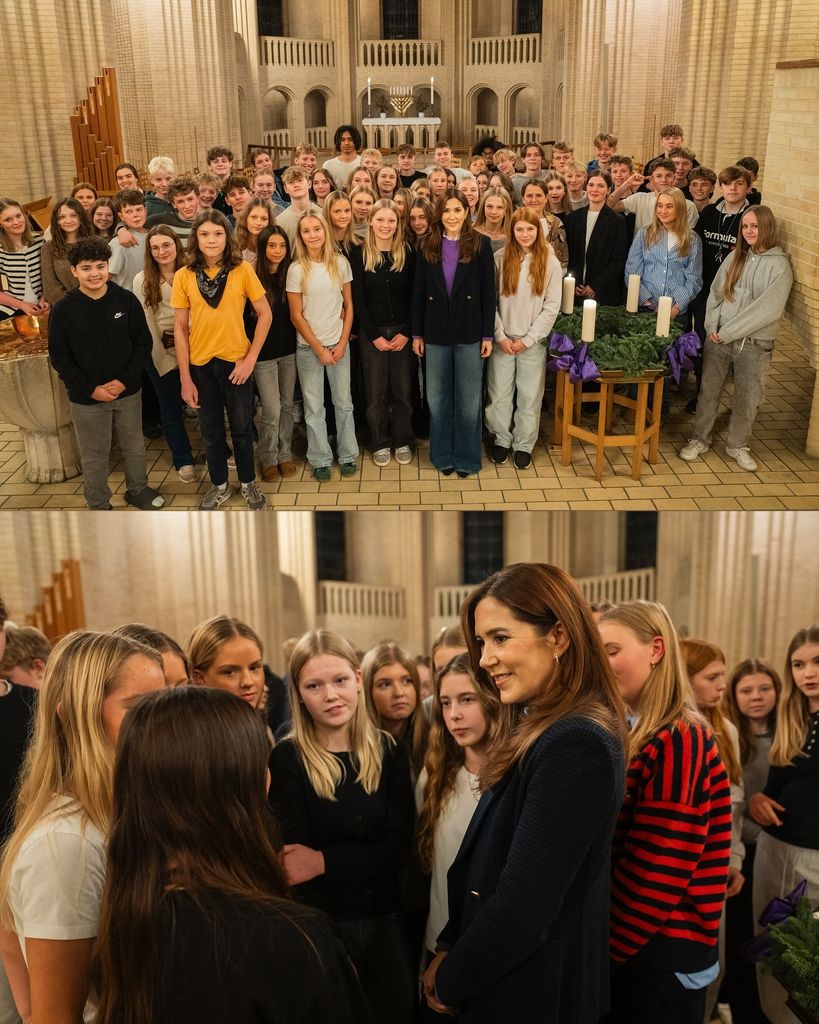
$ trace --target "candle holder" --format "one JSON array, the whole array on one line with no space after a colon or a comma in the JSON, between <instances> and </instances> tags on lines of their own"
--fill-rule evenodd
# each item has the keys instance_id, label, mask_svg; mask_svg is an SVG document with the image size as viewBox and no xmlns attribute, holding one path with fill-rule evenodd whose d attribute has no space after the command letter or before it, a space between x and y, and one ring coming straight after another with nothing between
<instances>
[{"instance_id":1,"label":"candle holder","mask_svg":"<svg viewBox=\"0 0 819 1024\"><path fill-rule=\"evenodd\" d=\"M389 101L397 117L405 117L413 101L411 87L407 86L391 86L389 92Z\"/></svg>"}]
</instances>

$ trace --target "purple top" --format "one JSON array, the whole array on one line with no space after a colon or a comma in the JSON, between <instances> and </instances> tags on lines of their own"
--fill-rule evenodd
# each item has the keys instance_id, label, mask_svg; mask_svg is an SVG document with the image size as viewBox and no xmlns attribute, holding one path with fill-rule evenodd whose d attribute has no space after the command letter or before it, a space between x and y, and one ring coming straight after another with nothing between
<instances>
[{"instance_id":1,"label":"purple top","mask_svg":"<svg viewBox=\"0 0 819 1024\"><path fill-rule=\"evenodd\" d=\"M460 240L451 240L443 236L441 256L442 262L442 269L448 295L451 295L455 277L458 262L460 255Z\"/></svg>"}]
</instances>

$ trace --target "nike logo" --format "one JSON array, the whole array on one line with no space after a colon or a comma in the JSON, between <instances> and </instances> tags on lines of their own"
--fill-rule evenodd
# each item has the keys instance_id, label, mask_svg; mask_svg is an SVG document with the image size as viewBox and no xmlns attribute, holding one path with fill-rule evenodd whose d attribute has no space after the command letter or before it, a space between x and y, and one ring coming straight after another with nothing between
<instances>
[{"instance_id":1,"label":"nike logo","mask_svg":"<svg viewBox=\"0 0 819 1024\"><path fill-rule=\"evenodd\" d=\"M115 312L114 319L117 319L123 316L124 316L124 312L121 311L116 313Z\"/></svg>"}]
</instances>

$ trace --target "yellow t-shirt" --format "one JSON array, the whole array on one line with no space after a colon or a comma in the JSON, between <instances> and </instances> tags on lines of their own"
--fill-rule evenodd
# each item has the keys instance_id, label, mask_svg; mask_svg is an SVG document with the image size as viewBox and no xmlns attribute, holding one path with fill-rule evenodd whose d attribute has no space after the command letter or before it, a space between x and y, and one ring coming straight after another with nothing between
<instances>
[{"instance_id":1,"label":"yellow t-shirt","mask_svg":"<svg viewBox=\"0 0 819 1024\"><path fill-rule=\"evenodd\" d=\"M245 333L243 315L246 300L255 301L266 295L264 289L255 272L249 264L243 261L239 266L230 270L221 300L216 308L209 306L199 291L194 270L187 268L179 269L174 276L172 294L172 306L176 309L190 309L190 363L203 366L215 357L228 361L237 361L246 355L250 344ZM215 277L219 268L206 268L209 277Z\"/></svg>"}]
</instances>

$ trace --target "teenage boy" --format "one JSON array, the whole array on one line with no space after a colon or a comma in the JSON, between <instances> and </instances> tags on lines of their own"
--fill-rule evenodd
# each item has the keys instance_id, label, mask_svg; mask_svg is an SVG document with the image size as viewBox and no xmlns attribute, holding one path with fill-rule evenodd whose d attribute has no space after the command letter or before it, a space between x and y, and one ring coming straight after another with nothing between
<instances>
[{"instance_id":1,"label":"teenage boy","mask_svg":"<svg viewBox=\"0 0 819 1024\"><path fill-rule=\"evenodd\" d=\"M711 201L717 182L717 175L712 169L700 166L692 169L689 176L689 190L691 198L701 215L703 210ZM750 195L748 198L750 203Z\"/></svg>"},{"instance_id":2,"label":"teenage boy","mask_svg":"<svg viewBox=\"0 0 819 1024\"><path fill-rule=\"evenodd\" d=\"M45 672L46 664L51 651L51 645L45 635L39 630L33 627L18 627L8 625L5 630L6 650L0 654L0 678L7 680L15 685L27 687L32 690L39 690Z\"/></svg>"},{"instance_id":3,"label":"teenage boy","mask_svg":"<svg viewBox=\"0 0 819 1024\"><path fill-rule=\"evenodd\" d=\"M517 172L516 159L516 154L511 150L502 147L495 154L495 169L500 172L507 175L511 180Z\"/></svg>"},{"instance_id":4,"label":"teenage boy","mask_svg":"<svg viewBox=\"0 0 819 1024\"><path fill-rule=\"evenodd\" d=\"M297 145L294 151L294 155L293 164L301 168L310 176L315 169L317 164L317 151L316 147L309 143L302 143Z\"/></svg>"},{"instance_id":5,"label":"teenage boy","mask_svg":"<svg viewBox=\"0 0 819 1024\"><path fill-rule=\"evenodd\" d=\"M361 158L357 151L361 148L361 137L357 128L352 125L339 125L334 134L333 145L337 155L325 161L323 165L324 169L329 171L339 190L346 188L350 175L361 165Z\"/></svg>"},{"instance_id":6,"label":"teenage boy","mask_svg":"<svg viewBox=\"0 0 819 1024\"><path fill-rule=\"evenodd\" d=\"M374 176L376 172L382 165L383 161L383 157L379 149L373 148L365 148L361 154L361 166L367 169Z\"/></svg>"},{"instance_id":7,"label":"teenage boy","mask_svg":"<svg viewBox=\"0 0 819 1024\"><path fill-rule=\"evenodd\" d=\"M415 148L411 144L405 143L400 145L397 149L396 167L398 172L400 187L409 189L413 182L424 177L424 173L415 169L416 154Z\"/></svg>"},{"instance_id":8,"label":"teenage boy","mask_svg":"<svg viewBox=\"0 0 819 1024\"><path fill-rule=\"evenodd\" d=\"M517 173L511 178L517 197L520 198L522 189L529 181L536 180L542 176L545 153L542 147L537 142L530 142L523 145L520 152L524 168L523 173Z\"/></svg>"},{"instance_id":9,"label":"teenage boy","mask_svg":"<svg viewBox=\"0 0 819 1024\"><path fill-rule=\"evenodd\" d=\"M273 171L273 164L271 156L266 150L258 149L254 149L251 154L251 164L255 173L262 170Z\"/></svg>"},{"instance_id":10,"label":"teenage boy","mask_svg":"<svg viewBox=\"0 0 819 1024\"><path fill-rule=\"evenodd\" d=\"M166 503L163 497L148 485L142 426L140 379L153 344L141 304L132 293L108 279L111 250L105 241L94 236L80 240L68 248L68 262L78 285L55 304L50 315L48 347L51 363L67 388L80 453L85 499L90 509L109 509L111 494L108 479L112 432L121 455L126 483L125 501L141 509L158 509Z\"/></svg>"},{"instance_id":11,"label":"teenage boy","mask_svg":"<svg viewBox=\"0 0 819 1024\"><path fill-rule=\"evenodd\" d=\"M117 236L110 243L111 258L110 267L110 275L114 282L130 291L133 289L133 280L137 273L144 269L147 212L144 193L134 190L128 190L118 194L120 222L136 242L126 246Z\"/></svg>"},{"instance_id":12,"label":"teenage boy","mask_svg":"<svg viewBox=\"0 0 819 1024\"><path fill-rule=\"evenodd\" d=\"M611 163L615 155L618 143L617 137L608 133L600 133L592 140L596 150L596 158L587 162L587 171L601 170L610 172L611 168Z\"/></svg>"},{"instance_id":13,"label":"teenage boy","mask_svg":"<svg viewBox=\"0 0 819 1024\"><path fill-rule=\"evenodd\" d=\"M759 205L762 199L761 192L756 189L755 184L759 174L760 166L758 161L751 156L741 158L735 162L735 166L743 167L751 173L752 187L748 193L747 198L749 205Z\"/></svg>"},{"instance_id":14,"label":"teenage boy","mask_svg":"<svg viewBox=\"0 0 819 1024\"><path fill-rule=\"evenodd\" d=\"M471 176L468 170L464 168L456 167L452 166L453 155L450 143L446 141L440 141L436 143L434 151L434 160L432 165L425 170L427 175L433 166L439 166L451 172L455 177L457 182Z\"/></svg>"},{"instance_id":15,"label":"teenage boy","mask_svg":"<svg viewBox=\"0 0 819 1024\"><path fill-rule=\"evenodd\" d=\"M291 253L294 249L299 220L306 211L321 215L321 208L309 200L309 179L306 173L299 167L291 166L284 172L283 179L284 188L290 199L290 205L288 209L282 211L276 218L276 224L285 230L290 241Z\"/></svg>"},{"instance_id":16,"label":"teenage boy","mask_svg":"<svg viewBox=\"0 0 819 1024\"><path fill-rule=\"evenodd\" d=\"M683 146L674 148L670 153L670 157L675 167L674 186L680 188L687 199L692 199L688 189L689 178L694 166L696 158L696 154L688 148Z\"/></svg>"},{"instance_id":17,"label":"teenage boy","mask_svg":"<svg viewBox=\"0 0 819 1024\"><path fill-rule=\"evenodd\" d=\"M130 189L141 191L138 179L138 172L135 166L130 163L121 163L115 167L115 178L117 185L119 191Z\"/></svg>"},{"instance_id":18,"label":"teenage boy","mask_svg":"<svg viewBox=\"0 0 819 1024\"><path fill-rule=\"evenodd\" d=\"M194 221L200 210L199 200L196 183L193 179L186 177L175 178L169 188L170 210L148 217L146 225L149 229L158 224L164 224L173 228L183 245L187 243Z\"/></svg>"},{"instance_id":19,"label":"teenage boy","mask_svg":"<svg viewBox=\"0 0 819 1024\"><path fill-rule=\"evenodd\" d=\"M204 210L212 208L220 189L220 182L218 178L210 172L207 171L198 173L193 180L196 185L197 194L200 212Z\"/></svg>"},{"instance_id":20,"label":"teenage boy","mask_svg":"<svg viewBox=\"0 0 819 1024\"><path fill-rule=\"evenodd\" d=\"M246 179L240 175L231 175L223 185L222 191L231 211L228 221L234 226L251 197L249 185Z\"/></svg>"},{"instance_id":21,"label":"teenage boy","mask_svg":"<svg viewBox=\"0 0 819 1024\"><path fill-rule=\"evenodd\" d=\"M553 169L564 175L567 167L574 159L574 148L571 143L564 141L559 141L554 144L552 148L552 165Z\"/></svg>"},{"instance_id":22,"label":"teenage boy","mask_svg":"<svg viewBox=\"0 0 819 1024\"><path fill-rule=\"evenodd\" d=\"M618 212L635 213L635 232L649 225L653 219L657 193L673 185L675 170L673 162L669 160L655 160L650 174L647 178L640 172L635 172L621 185L614 189L608 200L608 205ZM691 228L696 224L699 213L692 201L686 199L687 218ZM634 191L644 184L648 185L648 192Z\"/></svg>"},{"instance_id":23,"label":"teenage boy","mask_svg":"<svg viewBox=\"0 0 819 1024\"><path fill-rule=\"evenodd\" d=\"M228 217L231 212L223 191L223 187L231 175L231 169L234 156L231 150L223 146L214 146L207 151L206 158L209 170L219 181L220 189L213 203L213 208L218 209Z\"/></svg>"},{"instance_id":24,"label":"teenage boy","mask_svg":"<svg viewBox=\"0 0 819 1024\"><path fill-rule=\"evenodd\" d=\"M585 187L588 176L585 166L579 161L572 160L566 167L563 173L566 181L568 197L573 211L588 206L588 199L585 191Z\"/></svg>"},{"instance_id":25,"label":"teenage boy","mask_svg":"<svg viewBox=\"0 0 819 1024\"><path fill-rule=\"evenodd\" d=\"M269 170L259 170L254 175L252 185L252 191L253 197L266 199L273 204L275 209L286 208L289 204L286 198L282 197L279 193L277 187L277 180L273 172Z\"/></svg>"},{"instance_id":26,"label":"teenage boy","mask_svg":"<svg viewBox=\"0 0 819 1024\"><path fill-rule=\"evenodd\" d=\"M148 165L149 179L155 194L146 193L146 208L148 217L162 213L172 212L172 206L169 195L170 186L176 175L175 166L170 157L161 156L152 158Z\"/></svg>"},{"instance_id":27,"label":"teenage boy","mask_svg":"<svg viewBox=\"0 0 819 1024\"><path fill-rule=\"evenodd\" d=\"M611 160L610 173L614 187L627 186L624 195L632 195L631 186L627 184L634 172L633 161L629 156L614 155ZM635 227L635 215L627 211L623 211L626 222L627 238L629 247L633 238Z\"/></svg>"},{"instance_id":28,"label":"teenage boy","mask_svg":"<svg viewBox=\"0 0 819 1024\"><path fill-rule=\"evenodd\" d=\"M660 132L660 137L662 149L661 153L648 162L650 164L657 159L670 159L672 150L685 146L685 137L683 127L676 123L671 123L661 127ZM695 158L692 166L699 166Z\"/></svg>"}]
</instances>

